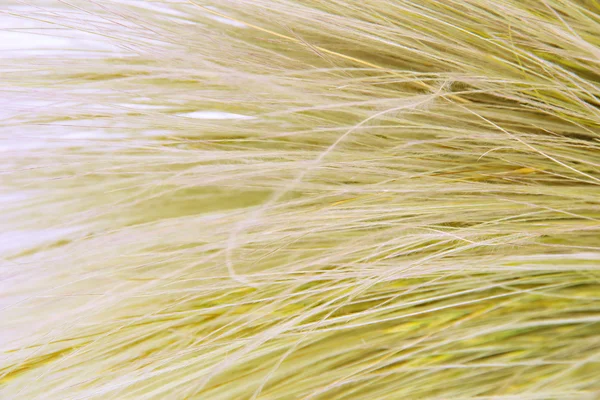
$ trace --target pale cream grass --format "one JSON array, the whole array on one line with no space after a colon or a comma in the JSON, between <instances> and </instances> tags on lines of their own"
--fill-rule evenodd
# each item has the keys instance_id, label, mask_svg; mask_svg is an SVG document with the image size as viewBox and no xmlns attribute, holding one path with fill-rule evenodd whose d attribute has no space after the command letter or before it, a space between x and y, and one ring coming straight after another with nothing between
<instances>
[{"instance_id":1,"label":"pale cream grass","mask_svg":"<svg viewBox=\"0 0 600 400\"><path fill-rule=\"evenodd\" d=\"M0 15L8 21L0 36L38 35L44 39L42 47L11 43L0 60L3 107L0 129L0 254L0 399L596 399L600 391L600 6L592 0L382 0L56 1L7 3Z\"/></svg>"}]
</instances>

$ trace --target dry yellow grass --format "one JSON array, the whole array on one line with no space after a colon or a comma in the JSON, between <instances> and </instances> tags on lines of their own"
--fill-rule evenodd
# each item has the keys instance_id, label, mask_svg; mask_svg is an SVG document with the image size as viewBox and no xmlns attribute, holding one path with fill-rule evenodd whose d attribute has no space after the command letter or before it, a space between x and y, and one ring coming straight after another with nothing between
<instances>
[{"instance_id":1,"label":"dry yellow grass","mask_svg":"<svg viewBox=\"0 0 600 400\"><path fill-rule=\"evenodd\" d=\"M11 111L0 124L0 240L0 399L366 399L596 399L600 391L600 6L593 0L268 0L108 1L9 2L1 15L35 26L35 34L76 38L53 52L10 54L0 60L0 82Z\"/></svg>"}]
</instances>

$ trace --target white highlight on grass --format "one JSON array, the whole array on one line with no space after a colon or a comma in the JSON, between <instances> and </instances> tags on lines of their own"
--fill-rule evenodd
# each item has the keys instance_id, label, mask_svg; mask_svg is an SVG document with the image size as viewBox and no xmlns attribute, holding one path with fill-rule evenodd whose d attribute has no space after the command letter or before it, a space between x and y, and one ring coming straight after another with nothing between
<instances>
[{"instance_id":1,"label":"white highlight on grass","mask_svg":"<svg viewBox=\"0 0 600 400\"><path fill-rule=\"evenodd\" d=\"M233 26L241 28L245 28L248 26L247 25L237 21L229 19L214 15L207 15L209 18L215 21L219 22Z\"/></svg>"},{"instance_id":2,"label":"white highlight on grass","mask_svg":"<svg viewBox=\"0 0 600 400\"><path fill-rule=\"evenodd\" d=\"M149 1L131 1L127 3L134 5L138 7L144 8L147 10L154 11L162 14L166 14L179 17L189 17L189 13L186 13L180 10L176 9L172 7L166 7L161 3L157 3Z\"/></svg>"},{"instance_id":3,"label":"white highlight on grass","mask_svg":"<svg viewBox=\"0 0 600 400\"><path fill-rule=\"evenodd\" d=\"M216 15L206 14L207 17L215 21L233 26L241 28L247 28L247 25L238 21L222 17ZM217 9L218 8L210 6L205 7L214 11L221 12L221 11Z\"/></svg>"},{"instance_id":4,"label":"white highlight on grass","mask_svg":"<svg viewBox=\"0 0 600 400\"><path fill-rule=\"evenodd\" d=\"M50 228L46 229L14 230L6 232L0 233L0 253L5 254L18 251L20 249L25 249L50 243L57 240L55 238L62 238L76 231L76 228Z\"/></svg>"},{"instance_id":5,"label":"white highlight on grass","mask_svg":"<svg viewBox=\"0 0 600 400\"><path fill-rule=\"evenodd\" d=\"M118 47L98 38L90 33L68 29L43 22L44 17L35 15L39 20L0 14L0 59L12 57L43 56L54 55L58 53L81 52L85 53L89 56L95 52L120 54L124 53ZM10 11L26 15L30 12L33 17L33 10L25 7L20 8L11 7Z\"/></svg>"}]
</instances>

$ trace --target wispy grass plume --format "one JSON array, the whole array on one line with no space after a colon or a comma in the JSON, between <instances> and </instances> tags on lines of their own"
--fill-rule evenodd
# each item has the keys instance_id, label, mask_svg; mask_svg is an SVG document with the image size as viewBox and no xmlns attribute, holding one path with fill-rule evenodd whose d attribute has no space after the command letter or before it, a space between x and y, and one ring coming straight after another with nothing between
<instances>
[{"instance_id":1,"label":"wispy grass plume","mask_svg":"<svg viewBox=\"0 0 600 400\"><path fill-rule=\"evenodd\" d=\"M0 399L277 399L596 399L600 394L600 8L594 0L106 0L7 1L0 9L2 52L0 65Z\"/></svg>"}]
</instances>

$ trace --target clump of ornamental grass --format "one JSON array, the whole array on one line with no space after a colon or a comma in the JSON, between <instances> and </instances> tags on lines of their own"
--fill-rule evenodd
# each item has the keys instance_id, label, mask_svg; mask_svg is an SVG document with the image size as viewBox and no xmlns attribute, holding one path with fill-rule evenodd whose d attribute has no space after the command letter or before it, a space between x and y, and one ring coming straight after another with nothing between
<instances>
[{"instance_id":1,"label":"clump of ornamental grass","mask_svg":"<svg viewBox=\"0 0 600 400\"><path fill-rule=\"evenodd\" d=\"M594 399L600 393L600 6L593 0L256 0L106 1L7 2L0 17L17 23L9 31L60 42L55 49L30 48L16 40L0 61L4 109L1 126L0 398L5 399L366 399Z\"/></svg>"}]
</instances>

